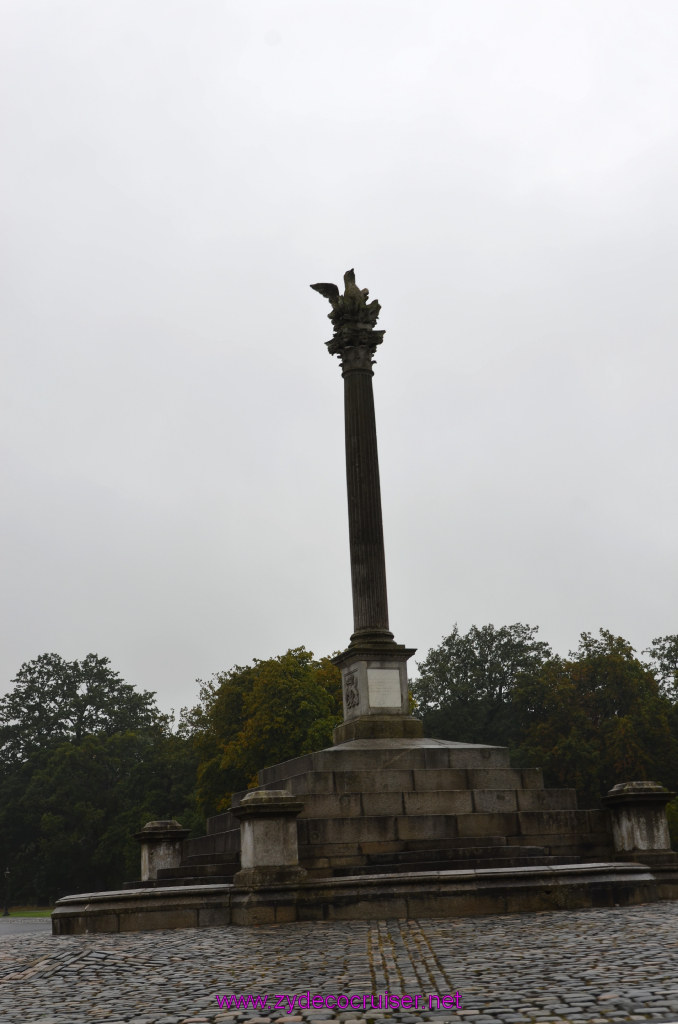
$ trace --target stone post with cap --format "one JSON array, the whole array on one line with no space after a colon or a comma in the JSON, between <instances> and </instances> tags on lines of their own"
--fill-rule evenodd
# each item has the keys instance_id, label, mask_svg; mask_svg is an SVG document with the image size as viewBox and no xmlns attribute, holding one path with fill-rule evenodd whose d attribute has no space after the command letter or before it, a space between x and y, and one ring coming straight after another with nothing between
<instances>
[{"instance_id":1,"label":"stone post with cap","mask_svg":"<svg viewBox=\"0 0 678 1024\"><path fill-rule=\"evenodd\" d=\"M134 838L140 843L141 851L141 881L157 880L159 869L175 868L181 865L182 845L191 830L182 828L179 822L174 819L148 821L141 831L135 834Z\"/></svg>"},{"instance_id":2,"label":"stone post with cap","mask_svg":"<svg viewBox=\"0 0 678 1024\"><path fill-rule=\"evenodd\" d=\"M672 850L666 810L666 806L676 795L655 781L637 780L616 784L603 798L603 804L610 810L615 853L617 859L630 859L653 865L675 866L678 861L678 855Z\"/></svg>"},{"instance_id":3,"label":"stone post with cap","mask_svg":"<svg viewBox=\"0 0 678 1024\"><path fill-rule=\"evenodd\" d=\"M255 790L245 795L239 805L232 807L232 812L240 821L241 845L241 870L235 874L233 881L237 887L250 887L298 883L306 878L307 872L299 865L297 828L296 819L303 808L303 803L285 790Z\"/></svg>"}]
</instances>

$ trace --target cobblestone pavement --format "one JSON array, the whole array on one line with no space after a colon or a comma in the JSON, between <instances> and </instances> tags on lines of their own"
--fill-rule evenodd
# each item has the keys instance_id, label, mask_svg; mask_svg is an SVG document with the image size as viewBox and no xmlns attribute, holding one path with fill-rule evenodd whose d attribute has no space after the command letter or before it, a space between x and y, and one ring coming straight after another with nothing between
<instances>
[{"instance_id":1,"label":"cobblestone pavement","mask_svg":"<svg viewBox=\"0 0 678 1024\"><path fill-rule=\"evenodd\" d=\"M307 923L253 928L220 928L58 938L38 933L0 936L0 1021L4 1024L227 1024L278 1022L282 1024L319 1024L327 1020L413 1024L423 1021L477 1024L559 1024L609 1024L616 1021L678 1021L678 904L669 902L636 907L442 920ZM304 993L367 995L366 1010L275 1009L273 995ZM230 1010L216 1000L230 994L269 994L269 1009ZM385 991L423 996L417 1010L378 1009L378 996ZM429 1010L429 994L448 995L460 992L461 1009Z\"/></svg>"}]
</instances>

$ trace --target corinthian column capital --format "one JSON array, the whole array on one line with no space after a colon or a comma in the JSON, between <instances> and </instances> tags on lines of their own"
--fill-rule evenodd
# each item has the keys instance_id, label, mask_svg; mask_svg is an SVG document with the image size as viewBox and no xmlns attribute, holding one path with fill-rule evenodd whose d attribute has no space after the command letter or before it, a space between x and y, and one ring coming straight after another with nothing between
<instances>
[{"instance_id":1,"label":"corinthian column capital","mask_svg":"<svg viewBox=\"0 0 678 1024\"><path fill-rule=\"evenodd\" d=\"M342 375L352 372L372 372L373 357L377 346L383 342L384 330L374 330L381 307L377 300L368 301L369 293L367 288L359 289L355 283L355 272L351 269L344 274L345 289L343 296L335 284L325 283L310 286L329 300L332 308L328 316L333 325L334 335L326 344L331 355L339 355L342 367Z\"/></svg>"}]
</instances>

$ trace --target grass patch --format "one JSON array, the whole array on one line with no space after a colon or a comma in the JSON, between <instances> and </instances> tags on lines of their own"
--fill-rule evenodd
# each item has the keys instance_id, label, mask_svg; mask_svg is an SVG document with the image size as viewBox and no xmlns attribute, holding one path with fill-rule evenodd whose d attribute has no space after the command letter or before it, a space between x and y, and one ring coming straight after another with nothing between
<instances>
[{"instance_id":1,"label":"grass patch","mask_svg":"<svg viewBox=\"0 0 678 1024\"><path fill-rule=\"evenodd\" d=\"M10 912L9 917L49 917L52 912L52 908L48 907L12 907L9 908Z\"/></svg>"}]
</instances>

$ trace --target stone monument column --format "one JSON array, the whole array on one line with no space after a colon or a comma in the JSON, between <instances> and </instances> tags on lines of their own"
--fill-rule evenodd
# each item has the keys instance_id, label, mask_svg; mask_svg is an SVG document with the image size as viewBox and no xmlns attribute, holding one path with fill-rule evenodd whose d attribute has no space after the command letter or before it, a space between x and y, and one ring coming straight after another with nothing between
<instances>
[{"instance_id":1,"label":"stone monument column","mask_svg":"<svg viewBox=\"0 0 678 1024\"><path fill-rule=\"evenodd\" d=\"M345 294L332 284L311 285L331 302L334 336L327 344L330 354L339 356L344 382L346 468L354 630L347 650L332 660L341 668L344 711L344 722L335 731L335 744L355 739L413 737L422 736L422 723L410 716L406 662L416 651L396 643L389 629L385 561L375 416L372 381L375 347L382 343L384 331L374 329L381 308L377 300L368 303L369 290L356 287L354 271L344 274Z\"/></svg>"}]
</instances>

